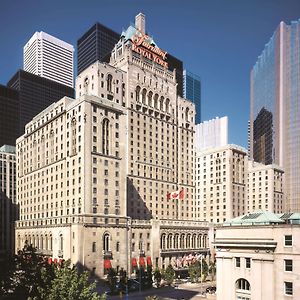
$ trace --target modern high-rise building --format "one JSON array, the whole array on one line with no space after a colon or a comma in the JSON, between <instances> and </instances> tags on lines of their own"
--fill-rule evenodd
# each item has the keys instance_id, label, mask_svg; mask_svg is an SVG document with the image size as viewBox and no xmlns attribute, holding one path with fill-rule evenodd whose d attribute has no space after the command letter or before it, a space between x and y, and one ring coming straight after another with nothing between
<instances>
[{"instance_id":1,"label":"modern high-rise building","mask_svg":"<svg viewBox=\"0 0 300 300\"><path fill-rule=\"evenodd\" d=\"M16 249L20 249L26 239L48 257L70 259L72 263L84 266L98 276L103 276L111 265L116 269L125 268L130 275L136 265L145 266L145 256L148 265L165 267L171 264L177 269L186 265L184 258L193 253L207 253L209 245L209 222L198 221L195 209L194 192L194 153L195 107L192 102L178 95L175 71L168 71L168 53L159 48L146 33L141 13L136 20L136 25L129 26L111 52L110 63L95 62L79 74L76 81L76 100L66 97L51 105L32 119L26 126L25 134L17 140L18 184L18 203L20 207L20 219L16 224Z\"/></svg>"},{"instance_id":2,"label":"modern high-rise building","mask_svg":"<svg viewBox=\"0 0 300 300\"><path fill-rule=\"evenodd\" d=\"M0 85L0 147L5 144L11 145L15 145L16 140L18 136L19 128L18 120L19 98L19 94L17 90Z\"/></svg>"},{"instance_id":3,"label":"modern high-rise building","mask_svg":"<svg viewBox=\"0 0 300 300\"><path fill-rule=\"evenodd\" d=\"M17 214L16 203L16 160L15 147L6 145L3 145L0 149L0 262L8 256L14 253L14 243L15 239L14 228L14 222L16 219Z\"/></svg>"},{"instance_id":4,"label":"modern high-rise building","mask_svg":"<svg viewBox=\"0 0 300 300\"><path fill-rule=\"evenodd\" d=\"M203 151L203 150L215 148L227 145L228 143L228 117L226 116L221 118L217 118L207 121L205 121L195 126L195 145L196 151Z\"/></svg>"},{"instance_id":5,"label":"modern high-rise building","mask_svg":"<svg viewBox=\"0 0 300 300\"><path fill-rule=\"evenodd\" d=\"M9 81L7 85L10 89L15 89L14 97L14 101L7 105L6 107L12 106L16 101L17 94L18 96L18 103L17 114L14 115L15 124L11 127L10 131L17 125L17 135L14 135L11 144L15 145L15 138L25 133L24 132L25 125L36 115L51 104L65 96L74 97L75 92L73 88L59 83L49 79L41 77L25 71L19 70ZM7 114L6 110L2 110L6 113L2 116L2 111L0 111L1 116L0 121L7 119ZM13 109L12 113L15 113L15 103L12 109Z\"/></svg>"},{"instance_id":6,"label":"modern high-rise building","mask_svg":"<svg viewBox=\"0 0 300 300\"><path fill-rule=\"evenodd\" d=\"M36 32L25 45L23 49L24 57L24 70L31 73L54 81L66 85L70 87L74 87L74 46L46 33L41 31L42 32Z\"/></svg>"},{"instance_id":7,"label":"modern high-rise building","mask_svg":"<svg viewBox=\"0 0 300 300\"><path fill-rule=\"evenodd\" d=\"M120 34L103 25L99 23L95 23L85 34L77 40L77 73L78 75L84 70L95 62L98 61L109 61L111 52L115 45L120 39Z\"/></svg>"},{"instance_id":8,"label":"modern high-rise building","mask_svg":"<svg viewBox=\"0 0 300 300\"><path fill-rule=\"evenodd\" d=\"M84 70L96 61L107 62L107 64L110 60L111 52L115 45L119 40L121 35L125 35L125 31L121 34L116 32L105 26L99 23L95 23L77 42L77 76ZM168 69L171 71L175 70L175 77L178 84L177 87L177 92L179 96L183 97L183 65L182 61L173 56L168 53ZM144 21L143 25L146 26L145 22L145 18L144 14L140 13L141 17Z\"/></svg>"},{"instance_id":9,"label":"modern high-rise building","mask_svg":"<svg viewBox=\"0 0 300 300\"><path fill-rule=\"evenodd\" d=\"M299 57L300 45L300 20L292 22L289 26L281 22L260 56L257 61L251 72L251 104L250 111L251 133L250 131L251 143L250 148L251 156L255 161L267 164L274 163L284 168L285 173L285 183L284 187L286 196L287 211L300 211L300 126L299 128L300 120L299 106L300 98L300 61Z\"/></svg>"},{"instance_id":10,"label":"modern high-rise building","mask_svg":"<svg viewBox=\"0 0 300 300\"><path fill-rule=\"evenodd\" d=\"M190 100L195 104L196 108L196 118L195 123L197 124L201 123L201 81L199 76L190 72L186 70L183 70L183 97Z\"/></svg>"}]
</instances>

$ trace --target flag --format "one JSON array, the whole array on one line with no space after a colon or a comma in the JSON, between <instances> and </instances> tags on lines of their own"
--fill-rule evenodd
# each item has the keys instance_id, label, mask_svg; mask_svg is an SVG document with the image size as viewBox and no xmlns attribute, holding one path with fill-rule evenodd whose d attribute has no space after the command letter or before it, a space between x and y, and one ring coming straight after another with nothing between
<instances>
[{"instance_id":1,"label":"flag","mask_svg":"<svg viewBox=\"0 0 300 300\"><path fill-rule=\"evenodd\" d=\"M179 191L178 189L178 191L170 192L167 193L167 200L169 200L174 199L172 200L184 199L184 191L183 189Z\"/></svg>"},{"instance_id":2,"label":"flag","mask_svg":"<svg viewBox=\"0 0 300 300\"><path fill-rule=\"evenodd\" d=\"M144 257L140 257L139 259L139 263L140 267L142 266L146 266L145 265Z\"/></svg>"},{"instance_id":3,"label":"flag","mask_svg":"<svg viewBox=\"0 0 300 300\"><path fill-rule=\"evenodd\" d=\"M111 263L112 262L108 259L105 259L104 262L104 268L106 269L108 269L112 268Z\"/></svg>"},{"instance_id":4,"label":"flag","mask_svg":"<svg viewBox=\"0 0 300 300\"><path fill-rule=\"evenodd\" d=\"M148 256L147 259L147 266L152 266L152 262L151 257Z\"/></svg>"},{"instance_id":5,"label":"flag","mask_svg":"<svg viewBox=\"0 0 300 300\"><path fill-rule=\"evenodd\" d=\"M132 265L133 267L137 267L137 262L136 258L132 258Z\"/></svg>"}]
</instances>

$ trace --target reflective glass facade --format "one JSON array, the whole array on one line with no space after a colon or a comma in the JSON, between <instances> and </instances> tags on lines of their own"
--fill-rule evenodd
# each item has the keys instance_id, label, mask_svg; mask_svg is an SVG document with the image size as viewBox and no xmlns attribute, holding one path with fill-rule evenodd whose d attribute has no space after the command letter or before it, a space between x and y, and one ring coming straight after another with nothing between
<instances>
[{"instance_id":1,"label":"reflective glass facade","mask_svg":"<svg viewBox=\"0 0 300 300\"><path fill-rule=\"evenodd\" d=\"M183 94L184 98L191 100L195 105L196 107L196 117L195 121L196 125L201 123L201 84L200 77L184 69L183 74Z\"/></svg>"},{"instance_id":2,"label":"reflective glass facade","mask_svg":"<svg viewBox=\"0 0 300 300\"><path fill-rule=\"evenodd\" d=\"M252 157L256 161L268 164L275 163L283 167L285 171L285 191L287 203L287 210L294 211L300 211L300 105L300 20L292 22L290 26L282 22L280 24L262 53L251 72L251 113L250 117L251 123L251 139L250 152Z\"/></svg>"}]
</instances>

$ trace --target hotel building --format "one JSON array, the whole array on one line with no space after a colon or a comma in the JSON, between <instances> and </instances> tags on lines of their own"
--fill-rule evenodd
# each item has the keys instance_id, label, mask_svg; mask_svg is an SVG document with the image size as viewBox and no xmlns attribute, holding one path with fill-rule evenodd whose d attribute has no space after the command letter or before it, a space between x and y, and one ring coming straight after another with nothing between
<instances>
[{"instance_id":1,"label":"hotel building","mask_svg":"<svg viewBox=\"0 0 300 300\"><path fill-rule=\"evenodd\" d=\"M272 300L299 299L300 295L299 275L300 269L300 246L298 237L300 233L300 217L299 213L294 213L276 214L260 210L225 222L222 226L216 228L216 236L214 244L216 249L217 289L217 299L263 300L268 299Z\"/></svg>"},{"instance_id":2,"label":"hotel building","mask_svg":"<svg viewBox=\"0 0 300 300\"><path fill-rule=\"evenodd\" d=\"M66 97L48 107L27 124L25 134L17 140L18 182L18 202L20 206L20 220L16 224L17 251L27 239L48 257L70 259L75 264L83 266L98 276L103 276L107 266L111 265L118 269L122 267L130 273L138 258L141 265L146 264L143 257L147 257L147 262L161 267L176 263L177 259L192 253L207 253L209 245L209 227L207 222L195 221L196 217L194 194L194 125L195 107L192 102L178 96L175 72L168 71L168 54L160 49L152 39L145 34L144 15L138 14L135 26L129 26L113 49L109 63L96 62L79 74L76 81L76 100ZM168 194L177 191L183 191L183 198L169 199Z\"/></svg>"}]
</instances>

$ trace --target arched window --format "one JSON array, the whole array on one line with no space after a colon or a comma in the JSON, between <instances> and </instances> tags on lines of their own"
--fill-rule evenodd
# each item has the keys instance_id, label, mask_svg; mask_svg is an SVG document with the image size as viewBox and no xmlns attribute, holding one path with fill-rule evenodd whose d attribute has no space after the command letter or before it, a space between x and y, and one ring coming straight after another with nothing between
<instances>
[{"instance_id":1,"label":"arched window","mask_svg":"<svg viewBox=\"0 0 300 300\"><path fill-rule=\"evenodd\" d=\"M193 234L192 239L192 248L195 249L196 247L196 234Z\"/></svg>"},{"instance_id":2,"label":"arched window","mask_svg":"<svg viewBox=\"0 0 300 300\"><path fill-rule=\"evenodd\" d=\"M159 98L158 94L155 94L154 97L154 108L157 109L158 109L158 98Z\"/></svg>"},{"instance_id":3,"label":"arched window","mask_svg":"<svg viewBox=\"0 0 300 300\"><path fill-rule=\"evenodd\" d=\"M142 94L142 103L145 104L146 104L146 93L147 93L146 89L143 89Z\"/></svg>"},{"instance_id":4,"label":"arched window","mask_svg":"<svg viewBox=\"0 0 300 300\"><path fill-rule=\"evenodd\" d=\"M52 252L53 248L53 239L51 234L49 238L49 243L50 243L49 247Z\"/></svg>"},{"instance_id":5,"label":"arched window","mask_svg":"<svg viewBox=\"0 0 300 300\"><path fill-rule=\"evenodd\" d=\"M171 234L169 234L167 238L167 249L172 249L173 245L172 244L173 235Z\"/></svg>"},{"instance_id":6,"label":"arched window","mask_svg":"<svg viewBox=\"0 0 300 300\"><path fill-rule=\"evenodd\" d=\"M41 235L40 240L40 249L43 250L44 248L44 239L43 235Z\"/></svg>"},{"instance_id":7,"label":"arched window","mask_svg":"<svg viewBox=\"0 0 300 300\"><path fill-rule=\"evenodd\" d=\"M235 284L236 288L236 299L247 300L251 300L251 289L250 284L247 279L241 278L237 280Z\"/></svg>"},{"instance_id":8,"label":"arched window","mask_svg":"<svg viewBox=\"0 0 300 300\"><path fill-rule=\"evenodd\" d=\"M189 108L186 108L185 112L185 116L186 122L189 122Z\"/></svg>"},{"instance_id":9,"label":"arched window","mask_svg":"<svg viewBox=\"0 0 300 300\"><path fill-rule=\"evenodd\" d=\"M102 153L106 155L109 155L109 121L108 119L104 119L102 123Z\"/></svg>"},{"instance_id":10,"label":"arched window","mask_svg":"<svg viewBox=\"0 0 300 300\"><path fill-rule=\"evenodd\" d=\"M110 237L109 233L105 233L103 237L103 250L105 251L109 251L110 249Z\"/></svg>"},{"instance_id":11,"label":"arched window","mask_svg":"<svg viewBox=\"0 0 300 300\"><path fill-rule=\"evenodd\" d=\"M181 234L180 239L180 248L183 249L185 248L185 235L183 234Z\"/></svg>"},{"instance_id":12,"label":"arched window","mask_svg":"<svg viewBox=\"0 0 300 300\"><path fill-rule=\"evenodd\" d=\"M108 74L107 79L107 90L108 92L112 92L112 75L110 74Z\"/></svg>"},{"instance_id":13,"label":"arched window","mask_svg":"<svg viewBox=\"0 0 300 300\"><path fill-rule=\"evenodd\" d=\"M140 93L141 89L138 85L136 88L136 102L140 102Z\"/></svg>"},{"instance_id":14,"label":"arched window","mask_svg":"<svg viewBox=\"0 0 300 300\"><path fill-rule=\"evenodd\" d=\"M164 109L163 105L164 107L164 97L161 97L160 100L160 111L163 111Z\"/></svg>"},{"instance_id":15,"label":"arched window","mask_svg":"<svg viewBox=\"0 0 300 300\"><path fill-rule=\"evenodd\" d=\"M165 105L165 109L167 113L170 113L170 101L167 97Z\"/></svg>"},{"instance_id":16,"label":"arched window","mask_svg":"<svg viewBox=\"0 0 300 300\"><path fill-rule=\"evenodd\" d=\"M175 234L174 239L174 249L178 249L179 243L179 234Z\"/></svg>"},{"instance_id":17,"label":"arched window","mask_svg":"<svg viewBox=\"0 0 300 300\"><path fill-rule=\"evenodd\" d=\"M186 239L186 248L189 249L191 245L190 243L191 239L191 235L189 234L187 234Z\"/></svg>"},{"instance_id":18,"label":"arched window","mask_svg":"<svg viewBox=\"0 0 300 300\"><path fill-rule=\"evenodd\" d=\"M202 242L201 244L202 239L202 235L200 233L197 238L197 248L202 248Z\"/></svg>"},{"instance_id":19,"label":"arched window","mask_svg":"<svg viewBox=\"0 0 300 300\"><path fill-rule=\"evenodd\" d=\"M166 235L164 234L161 235L161 240L160 245L161 243L161 248L163 251L166 247L166 243L165 238L166 240Z\"/></svg>"},{"instance_id":20,"label":"arched window","mask_svg":"<svg viewBox=\"0 0 300 300\"><path fill-rule=\"evenodd\" d=\"M151 90L148 94L148 105L152 107L153 105L152 101L153 93Z\"/></svg>"}]
</instances>

